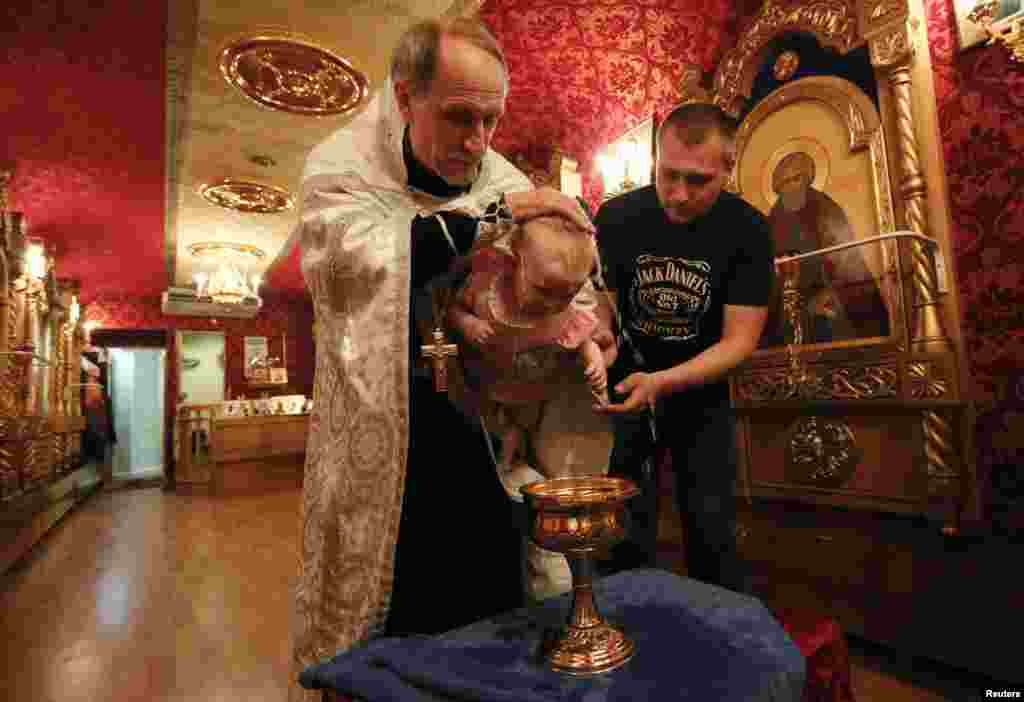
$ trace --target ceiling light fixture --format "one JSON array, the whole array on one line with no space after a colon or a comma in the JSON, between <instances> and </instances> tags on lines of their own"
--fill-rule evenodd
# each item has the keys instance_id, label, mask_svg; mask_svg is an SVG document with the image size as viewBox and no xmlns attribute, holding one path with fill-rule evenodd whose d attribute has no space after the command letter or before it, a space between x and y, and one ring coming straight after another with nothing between
<instances>
[{"instance_id":1,"label":"ceiling light fixture","mask_svg":"<svg viewBox=\"0 0 1024 702\"><path fill-rule=\"evenodd\" d=\"M256 213L269 214L282 212L291 209L294 205L294 199L288 191L280 187L242 180L226 179L217 182L203 185L199 189L199 194L209 202L224 208L246 213Z\"/></svg>"},{"instance_id":2,"label":"ceiling light fixture","mask_svg":"<svg viewBox=\"0 0 1024 702\"><path fill-rule=\"evenodd\" d=\"M193 257L210 262L214 266L211 273L196 273L195 278L197 296L201 298L208 297L214 302L224 304L241 304L247 299L260 300L258 293L259 276L249 277L246 273L248 266L265 258L265 253L257 247L240 243L207 241L194 243L187 248Z\"/></svg>"}]
</instances>

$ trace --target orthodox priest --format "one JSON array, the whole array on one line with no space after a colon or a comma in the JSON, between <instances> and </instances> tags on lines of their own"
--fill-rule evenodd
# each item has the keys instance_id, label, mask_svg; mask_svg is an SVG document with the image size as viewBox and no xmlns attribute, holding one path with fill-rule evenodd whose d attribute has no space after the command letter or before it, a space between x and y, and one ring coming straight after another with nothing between
<instances>
[{"instance_id":1,"label":"orthodox priest","mask_svg":"<svg viewBox=\"0 0 1024 702\"><path fill-rule=\"evenodd\" d=\"M301 571L296 590L293 660L295 673L376 635L433 634L518 606L522 602L520 524L500 484L478 421L458 411L436 387L433 365L420 353L424 346L440 347L427 332L443 322L450 264L468 251L480 228L558 212L594 230L576 201L552 189L531 190L530 180L488 146L504 109L510 81L504 56L493 36L477 20L460 19L419 23L404 34L393 54L389 79L361 115L311 151L303 176L299 235L302 271L314 302L318 330L315 392L302 499ZM293 699L320 699L292 684Z\"/></svg>"}]
</instances>

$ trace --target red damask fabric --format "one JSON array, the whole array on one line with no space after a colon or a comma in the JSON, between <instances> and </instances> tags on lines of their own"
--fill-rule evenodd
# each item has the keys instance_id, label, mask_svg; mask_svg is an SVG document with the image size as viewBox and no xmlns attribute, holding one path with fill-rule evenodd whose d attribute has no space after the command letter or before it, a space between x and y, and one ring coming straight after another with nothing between
<instances>
[{"instance_id":1,"label":"red damask fabric","mask_svg":"<svg viewBox=\"0 0 1024 702\"><path fill-rule=\"evenodd\" d=\"M1024 205L1024 64L1013 61L1007 48L996 44L959 51L953 0L926 0L929 40L952 217L952 236L964 335L973 387L968 389L973 400L1004 394L1016 371L1024 367ZM993 501L1003 505L1004 515L1024 535L1024 499L1019 486L1024 485L1024 465L1006 458L1024 454L1024 437L1018 434L1007 442L1006 431L993 431L992 426L1006 427L1010 409L1000 402L981 414L975 428L976 458L984 510Z\"/></svg>"}]
</instances>

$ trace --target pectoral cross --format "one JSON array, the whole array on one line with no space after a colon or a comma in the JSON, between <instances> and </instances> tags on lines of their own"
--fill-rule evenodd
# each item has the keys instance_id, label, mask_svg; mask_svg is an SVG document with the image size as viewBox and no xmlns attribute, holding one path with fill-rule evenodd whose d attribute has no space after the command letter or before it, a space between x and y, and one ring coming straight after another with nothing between
<instances>
[{"instance_id":1,"label":"pectoral cross","mask_svg":"<svg viewBox=\"0 0 1024 702\"><path fill-rule=\"evenodd\" d=\"M447 342L443 329L448 307L453 291L446 285L429 286L433 314L434 328L432 335L433 343L421 345L421 354L432 363L433 370L435 391L442 393L448 391L448 371L447 358L458 354L458 345Z\"/></svg>"},{"instance_id":2,"label":"pectoral cross","mask_svg":"<svg viewBox=\"0 0 1024 702\"><path fill-rule=\"evenodd\" d=\"M432 333L433 343L420 346L422 355L430 361L433 367L434 383L436 392L447 392L448 386L448 377L447 358L458 354L458 344L446 343L444 331L440 327L436 327Z\"/></svg>"}]
</instances>

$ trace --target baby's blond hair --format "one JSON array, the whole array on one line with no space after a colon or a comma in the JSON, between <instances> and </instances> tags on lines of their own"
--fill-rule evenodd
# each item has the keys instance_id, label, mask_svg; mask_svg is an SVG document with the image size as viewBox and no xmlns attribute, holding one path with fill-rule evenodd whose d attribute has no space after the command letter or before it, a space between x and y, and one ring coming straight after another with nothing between
<instances>
[{"instance_id":1,"label":"baby's blond hair","mask_svg":"<svg viewBox=\"0 0 1024 702\"><path fill-rule=\"evenodd\" d=\"M515 250L522 251L524 245L528 244L537 251L556 259L560 264L563 273L567 276L584 278L591 274L596 264L596 245L592 235L576 225L572 220L559 216L540 216L523 223L513 235L512 245Z\"/></svg>"}]
</instances>

